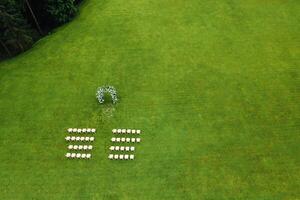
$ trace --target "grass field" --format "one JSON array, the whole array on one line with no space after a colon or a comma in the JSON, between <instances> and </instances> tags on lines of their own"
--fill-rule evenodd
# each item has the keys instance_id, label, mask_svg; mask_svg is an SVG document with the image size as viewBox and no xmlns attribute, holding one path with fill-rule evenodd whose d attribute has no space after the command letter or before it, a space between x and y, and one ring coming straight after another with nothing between
<instances>
[{"instance_id":1,"label":"grass field","mask_svg":"<svg viewBox=\"0 0 300 200\"><path fill-rule=\"evenodd\" d=\"M144 0L85 0L78 15L74 20L38 42L32 49L17 57L0 63L0 200L37 199L123 199L134 200L149 199L153 200L172 199L215 199L300 200L300 147L299 63L300 3L296 0L287 1L229 0L212 1L184 0L148 1ZM142 141L136 148L136 159L132 161L111 161L107 159L112 127L139 128L143 130ZM66 152L65 131L67 127L96 127L97 131L92 161L70 160L63 158ZM120 102L115 106L98 104L95 97L96 88L104 84L113 84L120 94Z\"/></svg>"}]
</instances>

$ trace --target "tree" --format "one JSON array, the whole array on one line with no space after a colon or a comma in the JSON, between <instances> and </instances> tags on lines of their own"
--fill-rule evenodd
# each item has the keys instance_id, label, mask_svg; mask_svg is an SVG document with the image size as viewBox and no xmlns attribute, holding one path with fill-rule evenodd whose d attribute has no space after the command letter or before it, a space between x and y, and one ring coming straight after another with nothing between
<instances>
[{"instance_id":1,"label":"tree","mask_svg":"<svg viewBox=\"0 0 300 200\"><path fill-rule=\"evenodd\" d=\"M10 57L13 51L13 53L18 53L25 50L28 47L32 44L32 39L30 31L30 29L27 23L24 19L20 12L20 10L16 9L17 7L14 1L6 1L4 5L0 5L0 41L1 45Z\"/></svg>"},{"instance_id":2,"label":"tree","mask_svg":"<svg viewBox=\"0 0 300 200\"><path fill-rule=\"evenodd\" d=\"M38 22L37 18L32 9L31 5L28 0L24 0L24 2L26 5L29 11L30 12L33 19L38 30L41 35L43 35L43 33Z\"/></svg>"},{"instance_id":3,"label":"tree","mask_svg":"<svg viewBox=\"0 0 300 200\"><path fill-rule=\"evenodd\" d=\"M47 11L56 23L61 24L65 23L71 20L74 15L76 14L77 10L76 6L74 4L74 0L48 0Z\"/></svg>"},{"instance_id":4,"label":"tree","mask_svg":"<svg viewBox=\"0 0 300 200\"><path fill-rule=\"evenodd\" d=\"M0 58L10 56L25 50L33 44L33 40L37 40L42 34L42 30L48 31L57 26L66 22L70 21L77 11L77 7L75 5L75 0L0 0ZM82 0L76 0L76 3L80 2Z\"/></svg>"},{"instance_id":5,"label":"tree","mask_svg":"<svg viewBox=\"0 0 300 200\"><path fill-rule=\"evenodd\" d=\"M3 42L1 38L0 40L0 43L4 50L8 55L8 56L12 56L12 55L6 44L5 45L4 40Z\"/></svg>"}]
</instances>

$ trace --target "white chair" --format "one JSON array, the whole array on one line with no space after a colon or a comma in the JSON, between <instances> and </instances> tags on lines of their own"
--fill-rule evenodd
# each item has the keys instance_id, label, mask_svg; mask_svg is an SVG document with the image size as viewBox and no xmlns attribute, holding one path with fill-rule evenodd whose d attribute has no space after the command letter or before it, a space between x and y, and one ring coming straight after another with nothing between
<instances>
[{"instance_id":1,"label":"white chair","mask_svg":"<svg viewBox=\"0 0 300 200\"><path fill-rule=\"evenodd\" d=\"M69 136L65 137L66 142L67 141L70 141L71 137Z\"/></svg>"},{"instance_id":2,"label":"white chair","mask_svg":"<svg viewBox=\"0 0 300 200\"><path fill-rule=\"evenodd\" d=\"M76 155L76 158L80 158L81 156L80 152L79 154L78 152Z\"/></svg>"},{"instance_id":3,"label":"white chair","mask_svg":"<svg viewBox=\"0 0 300 200\"><path fill-rule=\"evenodd\" d=\"M120 156L119 154L119 157L122 161L124 157L125 156L121 154Z\"/></svg>"},{"instance_id":4,"label":"white chair","mask_svg":"<svg viewBox=\"0 0 300 200\"><path fill-rule=\"evenodd\" d=\"M124 151L125 147L123 146L121 146L120 149L122 151Z\"/></svg>"},{"instance_id":5,"label":"white chair","mask_svg":"<svg viewBox=\"0 0 300 200\"><path fill-rule=\"evenodd\" d=\"M134 134L136 133L136 130L133 130L131 131L133 135Z\"/></svg>"},{"instance_id":6,"label":"white chair","mask_svg":"<svg viewBox=\"0 0 300 200\"><path fill-rule=\"evenodd\" d=\"M112 132L113 134L117 133L117 129L113 129Z\"/></svg>"},{"instance_id":7,"label":"white chair","mask_svg":"<svg viewBox=\"0 0 300 200\"><path fill-rule=\"evenodd\" d=\"M129 156L130 155L125 154L124 157L125 160L128 160Z\"/></svg>"},{"instance_id":8,"label":"white chair","mask_svg":"<svg viewBox=\"0 0 300 200\"><path fill-rule=\"evenodd\" d=\"M113 147L112 145L109 149L112 151L116 150L115 149L114 145Z\"/></svg>"},{"instance_id":9,"label":"white chair","mask_svg":"<svg viewBox=\"0 0 300 200\"><path fill-rule=\"evenodd\" d=\"M132 145L130 148L130 151L134 151L135 149L134 145L133 147Z\"/></svg>"},{"instance_id":10,"label":"white chair","mask_svg":"<svg viewBox=\"0 0 300 200\"><path fill-rule=\"evenodd\" d=\"M77 128L73 128L73 131L71 132L75 132L73 133L77 132Z\"/></svg>"},{"instance_id":11,"label":"white chair","mask_svg":"<svg viewBox=\"0 0 300 200\"><path fill-rule=\"evenodd\" d=\"M71 128L70 127L67 131L70 133L72 133L73 129Z\"/></svg>"},{"instance_id":12,"label":"white chair","mask_svg":"<svg viewBox=\"0 0 300 200\"><path fill-rule=\"evenodd\" d=\"M116 138L116 142L120 142L121 139L120 138Z\"/></svg>"},{"instance_id":13,"label":"white chair","mask_svg":"<svg viewBox=\"0 0 300 200\"><path fill-rule=\"evenodd\" d=\"M93 141L96 139L94 137L90 137L90 141L94 142Z\"/></svg>"},{"instance_id":14,"label":"white chair","mask_svg":"<svg viewBox=\"0 0 300 200\"><path fill-rule=\"evenodd\" d=\"M131 161L132 160L134 159L134 155L132 153L130 156Z\"/></svg>"},{"instance_id":15,"label":"white chair","mask_svg":"<svg viewBox=\"0 0 300 200\"><path fill-rule=\"evenodd\" d=\"M118 159L119 157L118 153L117 155L116 153L114 156L114 159Z\"/></svg>"},{"instance_id":16,"label":"white chair","mask_svg":"<svg viewBox=\"0 0 300 200\"><path fill-rule=\"evenodd\" d=\"M91 158L91 154L86 154L86 158L89 159Z\"/></svg>"},{"instance_id":17,"label":"white chair","mask_svg":"<svg viewBox=\"0 0 300 200\"><path fill-rule=\"evenodd\" d=\"M71 156L71 158L75 158L76 157L76 153L72 153Z\"/></svg>"},{"instance_id":18,"label":"white chair","mask_svg":"<svg viewBox=\"0 0 300 200\"><path fill-rule=\"evenodd\" d=\"M125 134L126 133L126 129L122 129L122 134Z\"/></svg>"},{"instance_id":19,"label":"white chair","mask_svg":"<svg viewBox=\"0 0 300 200\"><path fill-rule=\"evenodd\" d=\"M127 129L126 132L128 134L132 133L131 132L131 129Z\"/></svg>"},{"instance_id":20,"label":"white chair","mask_svg":"<svg viewBox=\"0 0 300 200\"><path fill-rule=\"evenodd\" d=\"M81 158L85 159L86 158L86 154L83 153L81 156Z\"/></svg>"},{"instance_id":21,"label":"white chair","mask_svg":"<svg viewBox=\"0 0 300 200\"><path fill-rule=\"evenodd\" d=\"M81 137L76 137L76 141L80 141L81 139Z\"/></svg>"},{"instance_id":22,"label":"white chair","mask_svg":"<svg viewBox=\"0 0 300 200\"><path fill-rule=\"evenodd\" d=\"M85 144L83 147L84 150L87 150L88 148L87 144L86 146Z\"/></svg>"},{"instance_id":23,"label":"white chair","mask_svg":"<svg viewBox=\"0 0 300 200\"><path fill-rule=\"evenodd\" d=\"M80 150L84 149L83 148L83 145L79 145L78 148Z\"/></svg>"},{"instance_id":24,"label":"white chair","mask_svg":"<svg viewBox=\"0 0 300 200\"><path fill-rule=\"evenodd\" d=\"M121 141L124 142L126 141L126 138L121 138Z\"/></svg>"},{"instance_id":25,"label":"white chair","mask_svg":"<svg viewBox=\"0 0 300 200\"><path fill-rule=\"evenodd\" d=\"M75 135L74 137L73 135L70 139L71 141L75 141L76 139Z\"/></svg>"},{"instance_id":26,"label":"white chair","mask_svg":"<svg viewBox=\"0 0 300 200\"><path fill-rule=\"evenodd\" d=\"M78 145L73 145L73 149L76 150L78 149Z\"/></svg>"},{"instance_id":27,"label":"white chair","mask_svg":"<svg viewBox=\"0 0 300 200\"><path fill-rule=\"evenodd\" d=\"M86 128L83 128L82 131L84 133L86 133Z\"/></svg>"},{"instance_id":28,"label":"white chair","mask_svg":"<svg viewBox=\"0 0 300 200\"><path fill-rule=\"evenodd\" d=\"M86 132L89 133L91 132L91 129L89 128L87 128Z\"/></svg>"},{"instance_id":29,"label":"white chair","mask_svg":"<svg viewBox=\"0 0 300 200\"><path fill-rule=\"evenodd\" d=\"M141 140L141 138L136 138L136 142L138 142L138 144Z\"/></svg>"},{"instance_id":30,"label":"white chair","mask_svg":"<svg viewBox=\"0 0 300 200\"><path fill-rule=\"evenodd\" d=\"M89 141L90 139L90 137L85 137L85 141Z\"/></svg>"},{"instance_id":31,"label":"white chair","mask_svg":"<svg viewBox=\"0 0 300 200\"><path fill-rule=\"evenodd\" d=\"M128 151L130 150L130 147L127 146L126 148L125 146L125 150Z\"/></svg>"},{"instance_id":32,"label":"white chair","mask_svg":"<svg viewBox=\"0 0 300 200\"><path fill-rule=\"evenodd\" d=\"M126 142L130 142L130 138L126 138Z\"/></svg>"},{"instance_id":33,"label":"white chair","mask_svg":"<svg viewBox=\"0 0 300 200\"><path fill-rule=\"evenodd\" d=\"M94 133L96 132L96 129L91 129L91 132Z\"/></svg>"},{"instance_id":34,"label":"white chair","mask_svg":"<svg viewBox=\"0 0 300 200\"><path fill-rule=\"evenodd\" d=\"M80 141L84 141L85 139L85 137L80 137Z\"/></svg>"},{"instance_id":35,"label":"white chair","mask_svg":"<svg viewBox=\"0 0 300 200\"><path fill-rule=\"evenodd\" d=\"M71 153L66 153L65 157L70 158L71 157Z\"/></svg>"},{"instance_id":36,"label":"white chair","mask_svg":"<svg viewBox=\"0 0 300 200\"><path fill-rule=\"evenodd\" d=\"M117 132L119 134L123 131L120 129L118 129Z\"/></svg>"},{"instance_id":37,"label":"white chair","mask_svg":"<svg viewBox=\"0 0 300 200\"><path fill-rule=\"evenodd\" d=\"M92 144L91 146L90 144L88 147L89 150L92 150L93 148Z\"/></svg>"},{"instance_id":38,"label":"white chair","mask_svg":"<svg viewBox=\"0 0 300 200\"><path fill-rule=\"evenodd\" d=\"M141 133L141 130L136 130L136 133L139 134Z\"/></svg>"},{"instance_id":39,"label":"white chair","mask_svg":"<svg viewBox=\"0 0 300 200\"><path fill-rule=\"evenodd\" d=\"M73 149L73 145L69 145L68 148L69 149Z\"/></svg>"},{"instance_id":40,"label":"white chair","mask_svg":"<svg viewBox=\"0 0 300 200\"><path fill-rule=\"evenodd\" d=\"M136 139L135 138L131 138L131 142L133 142L134 143Z\"/></svg>"},{"instance_id":41,"label":"white chair","mask_svg":"<svg viewBox=\"0 0 300 200\"><path fill-rule=\"evenodd\" d=\"M111 159L115 158L114 157L114 155L113 154L109 154L108 158Z\"/></svg>"},{"instance_id":42,"label":"white chair","mask_svg":"<svg viewBox=\"0 0 300 200\"><path fill-rule=\"evenodd\" d=\"M116 138L114 137L110 139L112 140L110 141L115 142L116 140Z\"/></svg>"},{"instance_id":43,"label":"white chair","mask_svg":"<svg viewBox=\"0 0 300 200\"><path fill-rule=\"evenodd\" d=\"M82 129L77 129L77 132L80 133L82 132Z\"/></svg>"},{"instance_id":44,"label":"white chair","mask_svg":"<svg viewBox=\"0 0 300 200\"><path fill-rule=\"evenodd\" d=\"M118 151L119 151L120 147L119 146L115 146L115 150Z\"/></svg>"}]
</instances>

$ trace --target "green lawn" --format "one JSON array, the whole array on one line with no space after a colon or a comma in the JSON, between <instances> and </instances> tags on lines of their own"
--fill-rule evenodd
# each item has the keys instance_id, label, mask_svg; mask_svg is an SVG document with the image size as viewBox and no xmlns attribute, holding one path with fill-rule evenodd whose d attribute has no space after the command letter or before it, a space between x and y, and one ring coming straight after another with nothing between
<instances>
[{"instance_id":1,"label":"green lawn","mask_svg":"<svg viewBox=\"0 0 300 200\"><path fill-rule=\"evenodd\" d=\"M216 199L295 200L300 198L300 134L299 75L300 39L300 4L298 0L283 1L235 0L171 0L160 1L132 0L85 0L78 15L74 20L38 42L32 49L21 55L0 64L0 200L37 199L108 199L148 200ZM136 146L136 159L132 161L111 161L107 159L112 127L138 128L143 130L142 142ZM96 127L97 132L91 161L65 159L64 155L67 151L65 139L67 127ZM108 83L114 85L119 92L120 101L115 107L109 104L101 105L96 101L95 94L97 87Z\"/></svg>"}]
</instances>

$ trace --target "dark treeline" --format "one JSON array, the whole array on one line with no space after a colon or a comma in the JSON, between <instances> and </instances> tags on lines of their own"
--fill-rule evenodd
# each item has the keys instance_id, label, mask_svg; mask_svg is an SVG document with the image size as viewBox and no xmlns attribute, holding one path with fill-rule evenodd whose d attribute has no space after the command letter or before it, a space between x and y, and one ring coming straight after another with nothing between
<instances>
[{"instance_id":1,"label":"dark treeline","mask_svg":"<svg viewBox=\"0 0 300 200\"><path fill-rule=\"evenodd\" d=\"M45 35L52 29L71 20L75 15L77 11L77 6L82 0L0 0L0 59L10 57L22 52L31 47L34 42L44 35Z\"/></svg>"}]
</instances>

